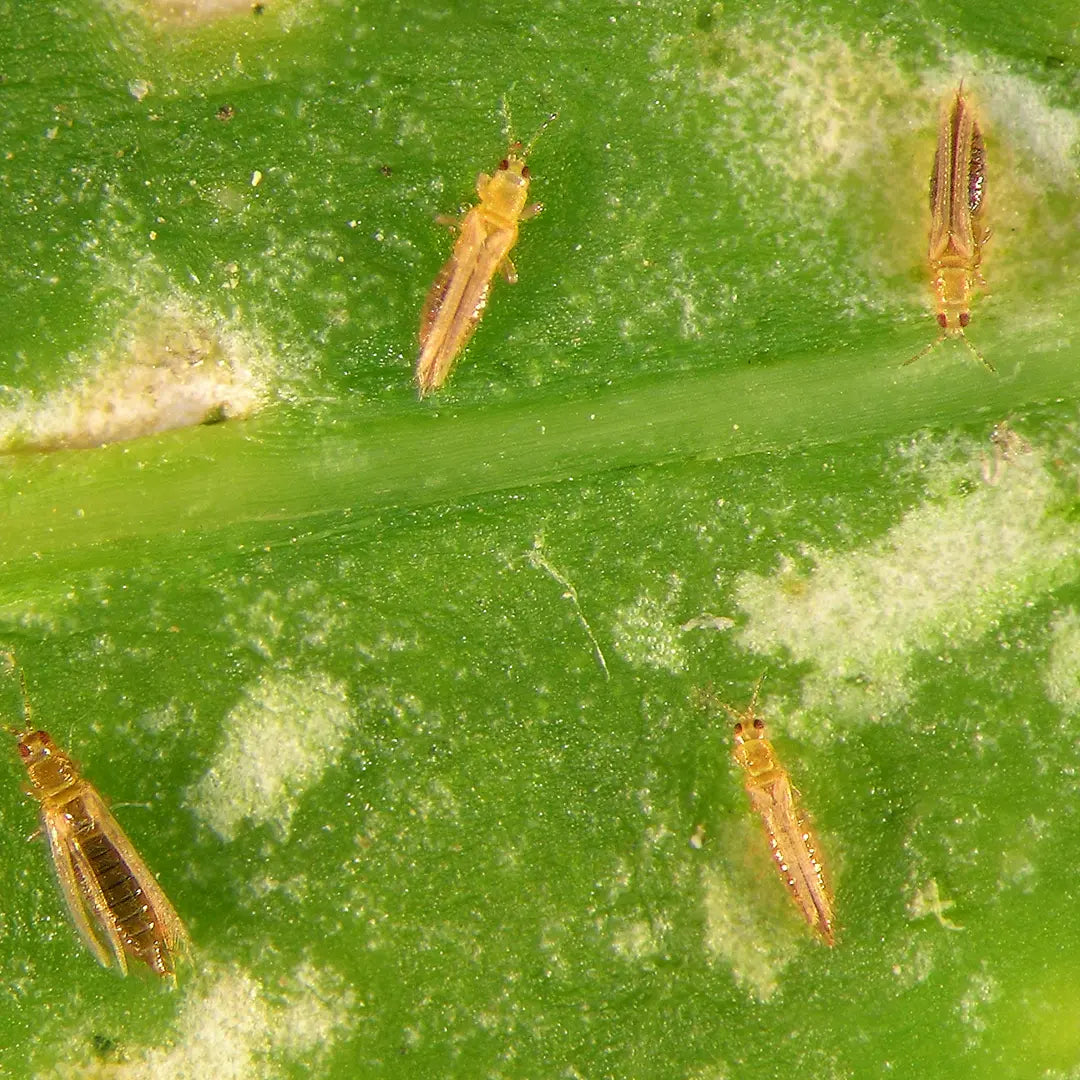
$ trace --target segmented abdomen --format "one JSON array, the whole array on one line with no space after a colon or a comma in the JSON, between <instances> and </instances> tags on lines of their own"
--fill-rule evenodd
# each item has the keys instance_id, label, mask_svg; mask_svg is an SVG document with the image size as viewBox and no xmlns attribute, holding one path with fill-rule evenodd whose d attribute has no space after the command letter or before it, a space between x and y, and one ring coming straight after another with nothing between
<instances>
[{"instance_id":1,"label":"segmented abdomen","mask_svg":"<svg viewBox=\"0 0 1080 1080\"><path fill-rule=\"evenodd\" d=\"M111 920L128 954L148 964L159 975L169 975L174 972L169 951L163 947L158 917L138 885L129 867L112 842L104 834L91 816L77 803L68 805L67 811L72 815L75 840L83 854L93 877L104 898L107 912L101 915ZM76 874L82 873L81 867L75 862Z\"/></svg>"}]
</instances>

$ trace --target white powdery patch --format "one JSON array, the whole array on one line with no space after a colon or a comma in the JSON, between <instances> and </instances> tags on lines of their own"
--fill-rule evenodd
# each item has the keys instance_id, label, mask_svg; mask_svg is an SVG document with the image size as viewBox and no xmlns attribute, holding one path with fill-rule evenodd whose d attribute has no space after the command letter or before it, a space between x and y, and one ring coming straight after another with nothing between
<instances>
[{"instance_id":1,"label":"white powdery patch","mask_svg":"<svg viewBox=\"0 0 1080 1080\"><path fill-rule=\"evenodd\" d=\"M10 390L0 410L0 450L49 450L93 447L184 427L251 415L263 405L268 395L266 352L246 335L175 307L136 318L134 329L101 350L98 356L79 366L81 374L58 387L39 395Z\"/></svg>"},{"instance_id":2,"label":"white powdery patch","mask_svg":"<svg viewBox=\"0 0 1080 1080\"><path fill-rule=\"evenodd\" d=\"M351 1014L358 1005L357 995L342 975L335 971L304 961L284 983L285 1001L275 1009L275 1025L271 1038L276 1050L280 1050L287 1058L305 1062L309 1067L327 1052L334 1038L348 1029Z\"/></svg>"},{"instance_id":3,"label":"white powdery patch","mask_svg":"<svg viewBox=\"0 0 1080 1080\"><path fill-rule=\"evenodd\" d=\"M612 949L618 957L628 960L640 960L660 953L663 943L662 935L648 920L625 920L612 934Z\"/></svg>"},{"instance_id":4,"label":"white powdery patch","mask_svg":"<svg viewBox=\"0 0 1080 1080\"><path fill-rule=\"evenodd\" d=\"M940 939L931 937L923 932L916 934L910 934L894 940L891 951L897 957L891 965L891 971L899 986L906 990L927 981L935 970L937 946Z\"/></svg>"},{"instance_id":5,"label":"white powdery patch","mask_svg":"<svg viewBox=\"0 0 1080 1080\"><path fill-rule=\"evenodd\" d=\"M643 593L631 603L615 612L612 632L615 648L626 661L636 666L646 666L676 674L684 670L686 665L686 650L681 640L682 622L675 614L683 582L675 575L670 575L668 581L669 587L666 595L659 597L650 593Z\"/></svg>"},{"instance_id":6,"label":"white powdery patch","mask_svg":"<svg viewBox=\"0 0 1080 1080\"><path fill-rule=\"evenodd\" d=\"M322 673L272 673L258 680L225 718L223 742L208 772L188 792L195 815L225 840L233 840L242 821L269 825L281 839L287 838L298 799L320 779L325 769L335 761L353 721L345 686Z\"/></svg>"},{"instance_id":7,"label":"white powdery patch","mask_svg":"<svg viewBox=\"0 0 1080 1080\"><path fill-rule=\"evenodd\" d=\"M992 1022L987 1015L991 1008L1003 993L1000 982L987 972L987 963L983 961L982 970L969 976L968 983L964 993L954 1010L961 1023L968 1028L967 1046L972 1049L979 1045Z\"/></svg>"},{"instance_id":8,"label":"white powdery patch","mask_svg":"<svg viewBox=\"0 0 1080 1080\"><path fill-rule=\"evenodd\" d=\"M1080 555L1073 526L1051 512L1056 492L1039 453L1030 453L1006 467L997 484L982 484L971 494L925 504L910 512L880 540L853 552L819 555L812 570L803 575L787 565L768 577L747 573L738 579L734 596L749 620L739 634L742 646L761 654L785 650L794 661L813 663L818 671L804 682L803 702L807 707L865 714L867 694L876 695L880 709L892 708L908 699L903 680L917 652L968 645L991 630L1004 611L1014 610L1072 575Z\"/></svg>"},{"instance_id":9,"label":"white powdery patch","mask_svg":"<svg viewBox=\"0 0 1080 1080\"><path fill-rule=\"evenodd\" d=\"M686 1080L731 1080L732 1075L726 1063L717 1062L711 1064L693 1068L686 1074Z\"/></svg>"},{"instance_id":10,"label":"white powdery patch","mask_svg":"<svg viewBox=\"0 0 1080 1080\"><path fill-rule=\"evenodd\" d=\"M117 1080L268 1080L288 1074L300 1062L309 1070L326 1056L335 1039L347 1029L357 996L337 973L317 970L307 962L276 984L268 996L258 982L246 972L213 968L200 977L178 1012L175 1038L169 1046L127 1050L128 1060L99 1067L72 1064L59 1070L61 1075L106 1076Z\"/></svg>"},{"instance_id":11,"label":"white powdery patch","mask_svg":"<svg viewBox=\"0 0 1080 1080\"><path fill-rule=\"evenodd\" d=\"M1049 699L1071 714L1080 710L1080 613L1071 608L1056 617L1051 626L1051 638L1048 663L1043 673L1043 681Z\"/></svg>"},{"instance_id":12,"label":"white powdery patch","mask_svg":"<svg viewBox=\"0 0 1080 1080\"><path fill-rule=\"evenodd\" d=\"M157 25L160 30L166 31L205 24L218 20L232 20L236 23L257 19L271 23L271 32L289 32L298 26L318 20L328 5L322 0L104 0L125 14L129 13Z\"/></svg>"},{"instance_id":13,"label":"white powdery patch","mask_svg":"<svg viewBox=\"0 0 1080 1080\"><path fill-rule=\"evenodd\" d=\"M716 102L701 151L713 158L748 221L778 236L775 266L756 272L757 286L773 289L791 273L811 273L821 294L843 299L846 314L887 309L894 303L880 281L883 258L888 272L907 272L925 246L924 232L925 178L911 183L898 152L915 117L934 115L935 103L921 103L910 71L897 62L893 43L886 37L847 39L843 30L823 19L795 20L780 14L726 21L714 39L723 61L709 48L700 49L694 71L680 71L683 83ZM878 204L867 206L865 178L879 171L884 160L901 175L890 196L890 233L883 236L879 223L866 236L842 238L878 212ZM903 256L908 238L913 241L911 259L898 268L891 262ZM686 47L676 40L670 47L673 56L686 56ZM865 245L858 259L851 258L852 243ZM744 293L751 283L745 280L736 290ZM762 204L763 192L769 193L767 211Z\"/></svg>"},{"instance_id":14,"label":"white powdery patch","mask_svg":"<svg viewBox=\"0 0 1080 1080\"><path fill-rule=\"evenodd\" d=\"M702 887L705 922L704 944L707 952L728 964L736 981L758 1001L766 1002L775 994L784 968L797 952L797 945L788 935L777 932L746 898L745 890L739 888L717 869L703 871Z\"/></svg>"},{"instance_id":15,"label":"white powdery patch","mask_svg":"<svg viewBox=\"0 0 1080 1080\"><path fill-rule=\"evenodd\" d=\"M1080 120L1070 108L1052 106L1047 99L1047 88L1017 74L989 72L979 78L980 93L977 102L999 133L1005 133L1021 161L1032 162L1032 172L1043 185L1048 181L1064 186L1073 186L1076 182L1075 158L1080 140ZM960 67L961 74L971 68Z\"/></svg>"},{"instance_id":16,"label":"white powdery patch","mask_svg":"<svg viewBox=\"0 0 1080 1080\"><path fill-rule=\"evenodd\" d=\"M144 0L140 6L157 16L172 20L208 21L214 19L243 13L250 15L256 5L255 0Z\"/></svg>"},{"instance_id":17,"label":"white powdery patch","mask_svg":"<svg viewBox=\"0 0 1080 1080\"><path fill-rule=\"evenodd\" d=\"M852 46L834 27L822 22L792 22L782 16L755 20L726 34L725 43L738 58L736 63L702 69L702 87L725 102L716 123L740 145L751 145L773 178L784 177L792 184L791 195L802 206L810 198L830 206L842 206L844 195L837 183L837 174L861 168L863 162L885 152L892 125L889 118L911 95L911 79L898 64L888 44L872 43L866 38Z\"/></svg>"}]
</instances>

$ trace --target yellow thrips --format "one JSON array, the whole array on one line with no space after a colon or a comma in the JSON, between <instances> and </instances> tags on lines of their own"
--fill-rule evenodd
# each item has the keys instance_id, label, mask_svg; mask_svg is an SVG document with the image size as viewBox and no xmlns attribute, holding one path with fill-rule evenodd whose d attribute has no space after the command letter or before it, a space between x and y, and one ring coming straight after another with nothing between
<instances>
[{"instance_id":1,"label":"yellow thrips","mask_svg":"<svg viewBox=\"0 0 1080 1080\"><path fill-rule=\"evenodd\" d=\"M773 860L790 895L806 920L829 946L835 941L832 893L827 884L816 842L796 801L796 792L785 769L778 761L773 745L765 736L765 724L755 714L757 688L745 713L724 706L737 721L734 730L734 757L745 773L745 784L752 808L761 818L768 840Z\"/></svg>"},{"instance_id":2,"label":"yellow thrips","mask_svg":"<svg viewBox=\"0 0 1080 1080\"><path fill-rule=\"evenodd\" d=\"M976 289L986 287L980 269L983 247L990 237L990 229L981 222L985 189L985 150L982 136L970 102L964 95L962 85L943 108L930 186L931 225L929 238L928 259L937 320L942 334L907 362L919 359L947 337L962 337L970 350L990 371L995 369L967 340L963 330L969 325L971 298Z\"/></svg>"},{"instance_id":3,"label":"yellow thrips","mask_svg":"<svg viewBox=\"0 0 1080 1080\"><path fill-rule=\"evenodd\" d=\"M78 766L56 744L46 731L32 729L29 703L24 682L25 728L16 733L18 748L29 775L28 793L39 801L42 830L46 835L62 895L83 941L105 968L114 965L126 975L129 959L145 962L155 974L171 979L175 978L175 956L187 948L188 938L180 918L93 785L80 776Z\"/></svg>"},{"instance_id":4,"label":"yellow thrips","mask_svg":"<svg viewBox=\"0 0 1080 1080\"><path fill-rule=\"evenodd\" d=\"M515 142L492 176L480 172L475 186L480 202L465 214L453 252L430 289L423 308L419 335L420 349L414 378L421 398L446 382L456 359L473 334L484 311L494 275L501 271L511 284L518 278L509 254L518 239L518 224L536 215L543 206L527 203L530 175L526 160L530 147Z\"/></svg>"}]
</instances>

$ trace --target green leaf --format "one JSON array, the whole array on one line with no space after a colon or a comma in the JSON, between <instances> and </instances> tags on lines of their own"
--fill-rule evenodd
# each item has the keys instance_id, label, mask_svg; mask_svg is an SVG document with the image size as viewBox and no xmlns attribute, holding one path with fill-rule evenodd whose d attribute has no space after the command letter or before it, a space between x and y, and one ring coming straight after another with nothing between
<instances>
[{"instance_id":1,"label":"green leaf","mask_svg":"<svg viewBox=\"0 0 1080 1080\"><path fill-rule=\"evenodd\" d=\"M0 282L8 302L0 397L0 642L26 671L35 719L80 761L188 924L195 947L176 989L99 969L71 929L53 883L13 747L1 797L0 950L9 992L0 1012L0 1070L14 1076L459 1077L1073 1077L1080 1068L1076 1015L1077 712L1080 708L1076 291L1077 48L1073 7L766 4L391 5L98 0L72 9L6 4L0 58ZM504 103L524 141L557 111L529 159L542 215L521 225L515 286L500 282L446 390L418 402L411 381L421 303L453 243L435 219L473 205L475 177L506 154ZM904 367L936 335L926 278L927 183L941 104L963 79L987 136L989 242L969 339L999 370L992 376L953 340ZM762 673L762 715L816 830L837 901L837 945L819 943L785 895L733 761L726 703L743 708ZM21 714L16 680L1 698L13 729Z\"/></svg>"}]
</instances>

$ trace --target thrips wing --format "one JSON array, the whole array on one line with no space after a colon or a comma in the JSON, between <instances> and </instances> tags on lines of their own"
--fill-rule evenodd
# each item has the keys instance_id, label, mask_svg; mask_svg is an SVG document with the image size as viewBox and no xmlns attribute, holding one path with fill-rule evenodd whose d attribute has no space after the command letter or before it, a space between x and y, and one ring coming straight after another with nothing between
<instances>
[{"instance_id":1,"label":"thrips wing","mask_svg":"<svg viewBox=\"0 0 1080 1080\"><path fill-rule=\"evenodd\" d=\"M964 98L958 93L951 116L952 140L952 172L950 192L950 229L952 236L953 246L968 251L973 249L969 184L971 157L971 143L973 131L973 113Z\"/></svg>"},{"instance_id":2,"label":"thrips wing","mask_svg":"<svg viewBox=\"0 0 1080 1080\"><path fill-rule=\"evenodd\" d=\"M948 241L951 206L951 196L953 129L953 112L951 108L948 114L942 116L939 128L938 140L931 177L930 194L931 226L929 245L929 256L932 260L940 255Z\"/></svg>"},{"instance_id":3,"label":"thrips wing","mask_svg":"<svg viewBox=\"0 0 1080 1080\"><path fill-rule=\"evenodd\" d=\"M968 187L969 210L973 218L980 214L985 186L985 148L981 131L973 116L969 158Z\"/></svg>"},{"instance_id":4,"label":"thrips wing","mask_svg":"<svg viewBox=\"0 0 1080 1080\"><path fill-rule=\"evenodd\" d=\"M98 822L100 831L112 845L129 870L142 892L144 899L153 910L156 924L160 927L162 939L170 951L186 948L188 938L186 930L175 910L153 875L133 846L98 792L88 785L83 797L87 810Z\"/></svg>"},{"instance_id":5,"label":"thrips wing","mask_svg":"<svg viewBox=\"0 0 1080 1080\"><path fill-rule=\"evenodd\" d=\"M479 207L474 207L465 217L451 257L443 267L429 291L421 316L420 349L414 378L421 396L444 385L458 355L471 337L484 310L491 279L507 248L493 261L490 247L491 231Z\"/></svg>"},{"instance_id":6,"label":"thrips wing","mask_svg":"<svg viewBox=\"0 0 1080 1080\"><path fill-rule=\"evenodd\" d=\"M815 849L815 842L796 805L792 787L786 777L781 777L757 792L757 797L750 800L760 815L769 838L774 862L789 893L808 923L832 946L835 939L832 896L819 863L811 852Z\"/></svg>"},{"instance_id":7,"label":"thrips wing","mask_svg":"<svg viewBox=\"0 0 1080 1080\"><path fill-rule=\"evenodd\" d=\"M117 950L118 939L107 933L109 923L102 919L99 906L95 906L87 894L87 881L84 861L75 840L71 819L62 812L42 813L42 824L49 843L55 873L70 914L81 938L102 966L111 967L113 961L94 929L91 919L105 932L121 970L127 972L122 946Z\"/></svg>"},{"instance_id":8,"label":"thrips wing","mask_svg":"<svg viewBox=\"0 0 1080 1080\"><path fill-rule=\"evenodd\" d=\"M460 354L475 332L486 307L494 276L508 260L508 254L514 245L517 234L516 228L495 227L485 229L476 245L468 265L459 271L461 279L452 316L447 325L447 340L453 342L454 356Z\"/></svg>"},{"instance_id":9,"label":"thrips wing","mask_svg":"<svg viewBox=\"0 0 1080 1080\"><path fill-rule=\"evenodd\" d=\"M460 230L451 256L440 270L426 296L421 315L420 338L421 352L425 349L442 314L444 323L461 303L461 296L474 265L476 254L482 246L486 232L483 218L475 207L465 215L460 224Z\"/></svg>"},{"instance_id":10,"label":"thrips wing","mask_svg":"<svg viewBox=\"0 0 1080 1080\"><path fill-rule=\"evenodd\" d=\"M422 310L419 337L421 348L425 345L430 335L433 324L445 300L450 278L456 263L455 257L451 257L443 266L436 277L425 298Z\"/></svg>"},{"instance_id":11,"label":"thrips wing","mask_svg":"<svg viewBox=\"0 0 1080 1080\"><path fill-rule=\"evenodd\" d=\"M971 106L959 91L941 120L930 189L930 201L932 218L929 245L930 262L952 254L965 259L976 258L980 237L976 237L972 219L980 212L984 189L985 169L985 154L983 141Z\"/></svg>"}]
</instances>

